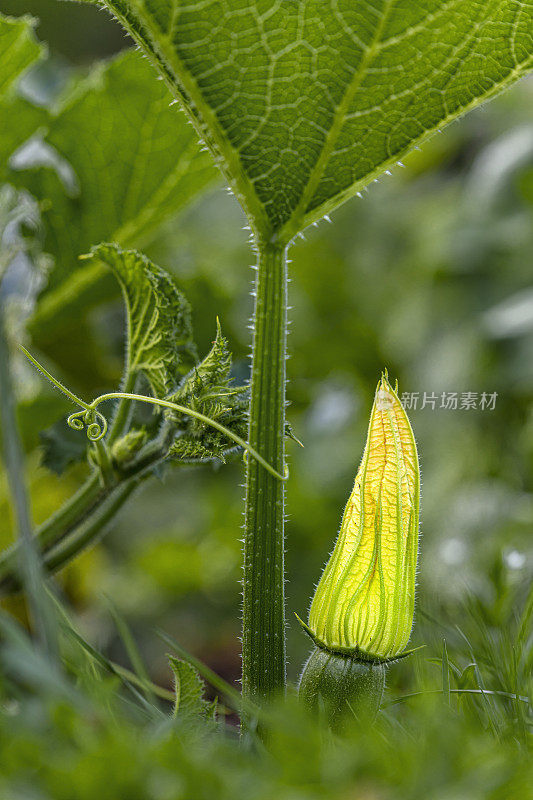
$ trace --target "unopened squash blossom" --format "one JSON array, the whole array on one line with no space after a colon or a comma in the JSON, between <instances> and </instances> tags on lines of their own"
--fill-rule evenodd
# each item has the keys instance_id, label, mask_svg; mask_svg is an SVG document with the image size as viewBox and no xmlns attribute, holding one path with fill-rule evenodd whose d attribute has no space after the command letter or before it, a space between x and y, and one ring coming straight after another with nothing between
<instances>
[{"instance_id":1,"label":"unopened squash blossom","mask_svg":"<svg viewBox=\"0 0 533 800\"><path fill-rule=\"evenodd\" d=\"M317 646L304 668L300 683L300 693L311 706L317 706L321 696L329 708L330 721L335 723L347 701L351 709L374 715L379 707L383 688L386 663L401 657L409 640L413 621L418 540L420 477L416 445L409 421L396 392L391 386L385 373L378 384L372 409L364 454L347 504L336 544L318 585L311 606L308 625L303 625Z\"/></svg>"}]
</instances>

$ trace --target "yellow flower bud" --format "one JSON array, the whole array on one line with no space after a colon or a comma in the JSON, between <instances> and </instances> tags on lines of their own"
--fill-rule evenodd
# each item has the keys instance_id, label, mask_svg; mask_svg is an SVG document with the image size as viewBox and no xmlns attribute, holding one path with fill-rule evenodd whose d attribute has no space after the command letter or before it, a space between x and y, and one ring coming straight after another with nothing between
<instances>
[{"instance_id":1,"label":"yellow flower bud","mask_svg":"<svg viewBox=\"0 0 533 800\"><path fill-rule=\"evenodd\" d=\"M409 640L413 621L418 541L420 476L416 446L410 423L397 395L384 374L377 386L363 458L355 479L355 484L345 510L337 542L318 585L309 613L309 632L318 644L328 650L383 660L392 659L402 653Z\"/></svg>"}]
</instances>

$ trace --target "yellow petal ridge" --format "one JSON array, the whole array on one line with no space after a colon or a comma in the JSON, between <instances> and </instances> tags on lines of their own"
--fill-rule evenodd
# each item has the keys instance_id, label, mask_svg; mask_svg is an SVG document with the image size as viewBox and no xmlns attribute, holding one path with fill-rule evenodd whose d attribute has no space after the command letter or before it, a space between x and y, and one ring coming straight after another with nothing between
<instances>
[{"instance_id":1,"label":"yellow petal ridge","mask_svg":"<svg viewBox=\"0 0 533 800\"><path fill-rule=\"evenodd\" d=\"M327 648L360 651L381 658L392 658L403 651L409 640L413 621L418 547L420 472L415 440L408 418L395 390L391 387L385 372L378 384L372 409L364 453L344 514L336 544L318 585L309 613L309 629Z\"/></svg>"}]
</instances>

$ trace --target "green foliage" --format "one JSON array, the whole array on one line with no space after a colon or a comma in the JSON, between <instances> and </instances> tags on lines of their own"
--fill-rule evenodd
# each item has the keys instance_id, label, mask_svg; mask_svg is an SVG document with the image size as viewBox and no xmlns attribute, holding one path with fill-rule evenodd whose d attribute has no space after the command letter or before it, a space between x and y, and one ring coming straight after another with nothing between
<instances>
[{"instance_id":1,"label":"green foliage","mask_svg":"<svg viewBox=\"0 0 533 800\"><path fill-rule=\"evenodd\" d=\"M41 56L42 49L34 40L31 24L27 21L13 22L0 18L0 55L7 68L2 69L0 95L11 89L4 114L18 124L3 127L0 142L3 174L15 179L48 205L46 216L48 236L45 247L56 257L56 268L50 282L49 290L63 282L75 270L78 256L100 241L111 239L125 246L145 246L157 229L218 177L208 154L200 152L194 132L176 109L170 107L171 97L163 84L154 80L150 68L138 53L127 52L109 62L96 65L87 76L74 77L59 101L51 108L39 108L13 94L14 85L26 67ZM6 171L13 150L38 131L44 131L44 143L48 148L49 160L29 154L24 158L19 156Z\"/></svg>"},{"instance_id":2,"label":"green foliage","mask_svg":"<svg viewBox=\"0 0 533 800\"><path fill-rule=\"evenodd\" d=\"M94 248L86 260L106 264L113 272L121 285L127 312L127 343L123 382L126 390L132 390L141 374L145 377L155 398L163 399L204 415L241 437L245 436L248 395L246 387L234 388L230 387L231 354L218 322L216 338L209 353L183 377L189 366L197 360L192 328L190 306L170 276L137 251L123 250L116 245L102 244ZM170 442L166 455L173 461L189 463L217 459L224 461L226 452L235 448L235 443L222 432L184 412L166 410L166 430L163 441ZM113 457L116 464L123 467L133 460L149 438L146 429L131 429L113 444ZM69 443L45 434L46 449L44 464L48 461L59 471L74 458ZM116 421L126 407L123 403L113 424L122 434L122 422ZM152 425L153 435L157 437L157 426Z\"/></svg>"},{"instance_id":3,"label":"green foliage","mask_svg":"<svg viewBox=\"0 0 533 800\"><path fill-rule=\"evenodd\" d=\"M127 342L123 381L125 391L131 392L141 375L146 379L154 397L180 406L184 410L165 410L166 421L160 432L161 408L155 403L156 413L149 430L130 416L129 401L133 399L143 400L143 394L120 398L110 433L111 455L107 476L101 475L111 488L117 483L111 468L141 473L148 464L157 470L162 459L167 458L176 463L191 463L217 459L224 462L226 453L236 447L228 432L241 438L244 447L248 399L247 388L230 388L231 355L217 320L217 334L210 353L184 377L187 367L196 360L196 347L193 340L190 306L170 276L138 252L121 250L118 245L100 244L84 259L106 264L116 276L122 289L127 313ZM78 433L78 438L55 425L40 434L43 450L42 463L59 476L68 465L82 459L86 452L85 441L80 441L79 431L86 428L90 441L101 441L109 428L106 417L75 396L26 351L27 357L62 393L80 405L80 410L68 418L68 425ZM109 457L105 446L89 456L89 462L103 468ZM135 461L147 444L150 455L147 464L143 461L136 467ZM202 419L194 418L194 413L203 415ZM224 427L220 431L213 424Z\"/></svg>"},{"instance_id":4,"label":"green foliage","mask_svg":"<svg viewBox=\"0 0 533 800\"><path fill-rule=\"evenodd\" d=\"M265 465L268 470L272 469L243 439L247 405L245 390L230 389L228 383L231 357L218 325L216 340L209 355L178 387L176 398L191 403L186 407L167 397L197 355L192 335L190 307L171 277L135 251L123 251L117 245L101 244L86 258L107 264L116 276L122 288L127 312L127 353L123 380L124 392L100 394L90 405L64 385L22 346L25 356L61 394L80 408L67 418L68 426L77 432L84 430L93 447L87 452L92 474L76 496L38 529L35 540L50 571L56 571L100 535L105 524L115 515L137 485L152 473L161 474L162 463L168 459L176 463L223 459L225 452L237 443ZM42 463L58 475L85 455L85 438L79 444L53 428L41 433ZM19 550L2 553L3 589L20 586L15 566ZM146 425L135 418L131 408L131 400L148 402L156 411ZM107 417L97 408L100 402L120 398L110 427ZM141 375L149 385L154 397L132 393ZM200 417L201 425L198 431L187 424L195 415ZM164 419L161 409L170 407L179 414ZM11 212L13 190L3 204ZM212 412L214 417L207 417L200 408ZM173 447L182 438L184 446Z\"/></svg>"},{"instance_id":5,"label":"green foliage","mask_svg":"<svg viewBox=\"0 0 533 800\"><path fill-rule=\"evenodd\" d=\"M103 262L113 271L121 286L127 310L127 356L125 368L126 382L142 373L148 381L155 396L163 398L175 387L179 379L194 361L196 353L192 338L192 330L190 306L169 275L163 271L138 252L121 250L117 245L101 244L94 248L86 259L89 263Z\"/></svg>"},{"instance_id":6,"label":"green foliage","mask_svg":"<svg viewBox=\"0 0 533 800\"><path fill-rule=\"evenodd\" d=\"M227 341L222 335L220 324L217 323L216 338L210 351L202 361L184 378L177 391L167 398L171 401L197 411L229 428L242 437L246 437L246 430L248 403L248 390L244 387L232 388L230 384L231 355L229 351ZM224 462L226 453L235 445L223 434L202 422L186 415L170 411L168 415L180 432L169 451L169 457L186 462L192 462L216 458Z\"/></svg>"},{"instance_id":7,"label":"green foliage","mask_svg":"<svg viewBox=\"0 0 533 800\"><path fill-rule=\"evenodd\" d=\"M415 4L410 0L378 3L295 0L277 5L258 1L243 3L215 0L199 4L183 4L176 0L104 0L107 5L139 43L183 103L227 175L257 232L266 237L276 231L282 241L288 241L303 228L322 216L397 161L413 145L524 74L533 64L532 45L533 7L530 2L518 5L513 0L461 1L428 0Z\"/></svg>"},{"instance_id":8,"label":"green foliage","mask_svg":"<svg viewBox=\"0 0 533 800\"><path fill-rule=\"evenodd\" d=\"M32 648L30 639L18 626L2 617L0 656L3 678L0 689L3 707L0 719L1 792L4 797L42 797L48 800L90 800L96 796L111 800L122 796L160 800L188 800L192 798L231 800L238 794L260 800L304 798L311 800L343 800L347 797L376 797L388 800L424 800L428 797L464 796L477 800L529 797L533 771L531 756L531 711L528 703L496 694L482 694L472 675L476 669L491 688L502 676L497 649L482 653L489 642L466 611L462 623L474 626L470 649L451 627L446 626L450 672L450 709L440 688L442 640L429 634L430 653L414 655L402 679L416 671L418 695L410 697L393 679L374 727L348 720L343 738L330 735L318 716L309 714L291 696L281 705L271 707L261 720L268 737L268 747L262 747L251 730L248 739L256 746L243 747L230 725L218 727L203 722L209 711L198 674L186 661L171 659L181 693L177 716L172 719L169 692L152 684L153 693L144 697L139 690L147 685L138 676L97 652L69 623L62 624L61 650L69 669L63 674L51 672L48 662ZM519 660L525 662L531 655L531 644L520 630L528 600L513 593L514 614L505 618ZM457 693L457 674L470 664L469 693ZM495 609L478 598L486 622ZM28 757L35 768L28 774Z\"/></svg>"},{"instance_id":9,"label":"green foliage","mask_svg":"<svg viewBox=\"0 0 533 800\"><path fill-rule=\"evenodd\" d=\"M34 31L35 20L28 17L23 17L17 20L5 17L0 14L0 60L2 64L0 75L0 116L5 120L16 120L16 124L3 125L0 129L0 181L8 180L10 176L8 161L14 150L19 146L42 125L46 122L46 115L44 111L29 103L18 94L19 81L27 71L43 54L44 48L37 42Z\"/></svg>"}]
</instances>

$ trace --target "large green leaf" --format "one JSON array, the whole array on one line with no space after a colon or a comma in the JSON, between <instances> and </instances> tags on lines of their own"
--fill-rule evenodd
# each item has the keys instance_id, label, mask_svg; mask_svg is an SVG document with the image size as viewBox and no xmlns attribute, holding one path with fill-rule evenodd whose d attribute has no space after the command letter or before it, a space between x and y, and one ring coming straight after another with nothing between
<instances>
[{"instance_id":1,"label":"large green leaf","mask_svg":"<svg viewBox=\"0 0 533 800\"><path fill-rule=\"evenodd\" d=\"M127 52L107 64L97 65L86 78L74 81L71 91L53 111L34 106L15 92L17 80L27 67L40 56L42 49L35 41L30 19L15 21L0 17L0 117L10 122L0 126L0 180L8 180L26 188L43 203L43 216L47 234L44 247L55 257L55 265L30 327L42 350L55 357L76 374L76 365L83 361L79 353L85 352L87 362L93 359L92 338L83 318L92 304L113 293L115 287L101 264L80 265L78 256L103 240L114 240L125 246L144 246L160 226L216 181L219 174L209 154L201 151L196 135L179 109L170 107L172 98L164 84L154 80L153 71L139 53ZM51 148L46 163L19 154L17 160L9 157L35 133ZM54 160L72 175L66 186L54 167Z\"/></svg>"},{"instance_id":2,"label":"large green leaf","mask_svg":"<svg viewBox=\"0 0 533 800\"><path fill-rule=\"evenodd\" d=\"M18 182L10 167L10 158L20 145L32 136L42 126L46 125L48 118L46 110L33 105L20 96L10 96L6 98L0 98L0 118L8 120L8 124L0 124L0 180L4 182Z\"/></svg>"},{"instance_id":3,"label":"large green leaf","mask_svg":"<svg viewBox=\"0 0 533 800\"><path fill-rule=\"evenodd\" d=\"M7 177L7 161L14 149L36 130L39 125L43 123L44 115L43 111L27 102L16 94L17 85L24 72L41 56L42 46L37 43L33 29L33 22L30 18L12 19L0 16L0 119L9 123L0 125L0 180L5 181Z\"/></svg>"},{"instance_id":4,"label":"large green leaf","mask_svg":"<svg viewBox=\"0 0 533 800\"><path fill-rule=\"evenodd\" d=\"M0 17L0 100L2 115L11 123L0 128L1 177L16 180L50 205L45 215L48 232L46 247L56 257L56 267L51 277L49 289L61 283L78 267L77 257L99 241L112 239L125 246L144 246L163 223L186 205L218 176L209 154L201 151L196 135L180 112L170 107L172 98L163 83L154 81L153 73L140 54L130 51L107 64L97 65L86 78L76 82L67 97L51 112L37 108L14 93L20 75L42 54L42 48L35 40L31 19L12 20ZM44 142L73 168L71 185L66 187L50 164L16 172L6 170L9 155L39 129L44 130Z\"/></svg>"},{"instance_id":5,"label":"large green leaf","mask_svg":"<svg viewBox=\"0 0 533 800\"><path fill-rule=\"evenodd\" d=\"M176 0L104 0L140 44L194 119L199 131L221 164L260 236L277 236L284 242L349 197L430 134L517 79L533 65L533 0L313 0L204 0L195 3Z\"/></svg>"},{"instance_id":6,"label":"large green leaf","mask_svg":"<svg viewBox=\"0 0 533 800\"><path fill-rule=\"evenodd\" d=\"M44 121L47 129L43 140L72 168L74 181L69 191L50 165L13 172L13 177L47 205L43 217L47 232L45 247L56 259L47 288L41 298L29 328L41 350L63 365L82 389L85 383L83 362L95 364L94 339L85 321L88 311L104 298L111 298L116 289L104 266L95 262L83 266L77 257L101 241L115 241L126 247L145 246L163 223L173 217L220 178L209 153L201 151L195 132L179 109L170 107L172 98L163 82L155 80L152 69L139 53L130 51L105 64L96 66L85 79L76 83L72 92ZM99 379L87 374L87 384Z\"/></svg>"},{"instance_id":7,"label":"large green leaf","mask_svg":"<svg viewBox=\"0 0 533 800\"><path fill-rule=\"evenodd\" d=\"M208 153L201 152L195 133L179 109L169 107L172 99L163 83L154 80L152 72L140 54L131 51L104 65L97 65L50 117L45 142L70 164L74 172L77 188L64 190L54 169L41 168L26 177L25 182L38 198L51 198L51 207L45 217L50 234L46 245L58 260L49 288L56 286L78 268L78 256L101 241L114 240L124 246L143 247L158 228L218 176Z\"/></svg>"},{"instance_id":8,"label":"large green leaf","mask_svg":"<svg viewBox=\"0 0 533 800\"><path fill-rule=\"evenodd\" d=\"M36 41L33 30L33 21L29 18L12 19L0 16L0 61L2 66L0 72L0 98L11 93L22 74L41 55L42 47Z\"/></svg>"}]
</instances>

